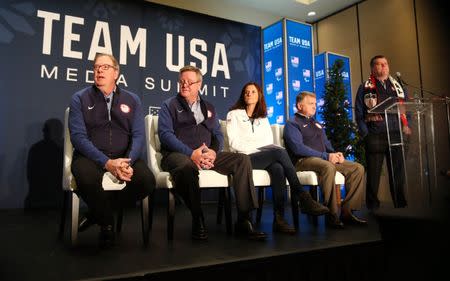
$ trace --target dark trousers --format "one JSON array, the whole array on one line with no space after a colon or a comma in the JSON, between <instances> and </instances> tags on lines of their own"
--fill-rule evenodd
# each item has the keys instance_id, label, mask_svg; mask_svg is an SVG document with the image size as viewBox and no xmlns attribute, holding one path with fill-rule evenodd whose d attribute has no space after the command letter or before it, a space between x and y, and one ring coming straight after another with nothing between
<instances>
[{"instance_id":1,"label":"dark trousers","mask_svg":"<svg viewBox=\"0 0 450 281\"><path fill-rule=\"evenodd\" d=\"M279 211L282 215L284 212L284 200L283 191L286 187L286 179L287 179L295 197L299 192L303 192L304 190L297 177L295 168L292 163L285 149L270 149L272 150L261 151L250 155L253 169L264 169L270 174L274 206L274 211Z\"/></svg>"},{"instance_id":2,"label":"dark trousers","mask_svg":"<svg viewBox=\"0 0 450 281\"><path fill-rule=\"evenodd\" d=\"M250 158L245 154L225 152L219 152L215 160L213 170L225 175L233 175L233 184L238 212L238 216L248 218L250 211L258 206L252 178L252 168ZM164 156L161 162L162 169L170 173L175 185L175 190L183 199L186 205L191 211L193 218L197 217L201 215L201 201L199 183L199 172L197 167L190 158L190 157L184 154L176 152L171 152Z\"/></svg>"},{"instance_id":3,"label":"dark trousers","mask_svg":"<svg viewBox=\"0 0 450 281\"><path fill-rule=\"evenodd\" d=\"M73 159L71 169L77 185L77 193L85 202L89 209L89 214L98 225L114 225L114 217L113 212L115 207L122 206L133 203L144 198L152 193L155 187L155 178L143 160L138 160L132 165L133 171L133 175L130 182L127 183L124 189L118 192L117 201L115 201L113 195L117 192L105 191L102 187L102 180L105 170L93 161L83 156L78 156Z\"/></svg>"},{"instance_id":4,"label":"dark trousers","mask_svg":"<svg viewBox=\"0 0 450 281\"><path fill-rule=\"evenodd\" d=\"M379 208L380 202L377 196L379 187L382 165L385 156L388 169L390 189L391 196L395 207L405 207L407 204L404 191L404 165L401 147L391 147L392 159L392 165L391 162L391 155L389 151L389 147L387 135L386 133L379 134L370 134L366 136L365 143L367 170L366 201L368 209Z\"/></svg>"}]
</instances>

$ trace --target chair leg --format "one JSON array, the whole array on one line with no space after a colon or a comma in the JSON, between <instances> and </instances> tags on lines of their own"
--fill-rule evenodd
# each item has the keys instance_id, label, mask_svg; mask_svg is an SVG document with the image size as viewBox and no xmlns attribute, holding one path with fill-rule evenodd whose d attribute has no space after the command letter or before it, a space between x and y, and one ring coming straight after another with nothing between
<instances>
[{"instance_id":1,"label":"chair leg","mask_svg":"<svg viewBox=\"0 0 450 281\"><path fill-rule=\"evenodd\" d=\"M76 245L77 241L78 228L79 218L79 198L77 194L73 192L72 193L72 199L71 222L71 242L72 246Z\"/></svg>"},{"instance_id":2,"label":"chair leg","mask_svg":"<svg viewBox=\"0 0 450 281\"><path fill-rule=\"evenodd\" d=\"M316 186L310 186L310 193L312 197L315 201L318 201L319 196L318 191L318 187Z\"/></svg>"},{"instance_id":3,"label":"chair leg","mask_svg":"<svg viewBox=\"0 0 450 281\"><path fill-rule=\"evenodd\" d=\"M120 206L117 211L117 215L116 230L117 233L121 233L122 226L123 220L123 206Z\"/></svg>"},{"instance_id":4,"label":"chair leg","mask_svg":"<svg viewBox=\"0 0 450 281\"><path fill-rule=\"evenodd\" d=\"M319 190L318 186L310 186L310 192L311 196L315 201L319 201L320 196L319 191ZM318 224L318 220L317 216L309 216L310 219L312 219L314 225L316 225Z\"/></svg>"},{"instance_id":5,"label":"chair leg","mask_svg":"<svg viewBox=\"0 0 450 281\"><path fill-rule=\"evenodd\" d=\"M216 223L221 225L222 221L223 212L224 204L225 190L223 189L219 189L219 196L218 203L217 214Z\"/></svg>"},{"instance_id":6,"label":"chair leg","mask_svg":"<svg viewBox=\"0 0 450 281\"><path fill-rule=\"evenodd\" d=\"M63 204L61 212L60 222L59 226L58 239L62 240L64 235L65 225L66 227L66 220L68 205L69 197L70 195L68 191L64 191L63 198Z\"/></svg>"},{"instance_id":7,"label":"chair leg","mask_svg":"<svg viewBox=\"0 0 450 281\"><path fill-rule=\"evenodd\" d=\"M260 187L258 189L258 207L257 211L256 222L259 223L261 222L262 212L263 205L264 199L264 188Z\"/></svg>"},{"instance_id":8,"label":"chair leg","mask_svg":"<svg viewBox=\"0 0 450 281\"><path fill-rule=\"evenodd\" d=\"M174 225L175 205L175 200L174 195L169 189L168 192L168 203L167 226L167 236L168 240L173 240Z\"/></svg>"},{"instance_id":9,"label":"chair leg","mask_svg":"<svg viewBox=\"0 0 450 281\"><path fill-rule=\"evenodd\" d=\"M142 228L143 242L144 246L147 246L148 245L149 237L149 217L148 219L149 213L149 196L148 196L141 200L141 220Z\"/></svg>"},{"instance_id":10,"label":"chair leg","mask_svg":"<svg viewBox=\"0 0 450 281\"><path fill-rule=\"evenodd\" d=\"M298 231L299 229L299 207L298 194L293 193L291 188L289 194L291 199L290 199L292 214L293 222L296 230Z\"/></svg>"},{"instance_id":11,"label":"chair leg","mask_svg":"<svg viewBox=\"0 0 450 281\"><path fill-rule=\"evenodd\" d=\"M291 193L291 189L289 185L286 186L287 196L287 202L290 203L292 198Z\"/></svg>"},{"instance_id":12,"label":"chair leg","mask_svg":"<svg viewBox=\"0 0 450 281\"><path fill-rule=\"evenodd\" d=\"M230 187L225 188L225 189L223 193L224 197L224 207L225 211L226 229L227 235L231 235L232 233L232 221L231 202L231 191Z\"/></svg>"},{"instance_id":13,"label":"chair leg","mask_svg":"<svg viewBox=\"0 0 450 281\"><path fill-rule=\"evenodd\" d=\"M149 215L148 219L149 227L149 233L152 229L153 221L154 203L154 196L149 196Z\"/></svg>"}]
</instances>

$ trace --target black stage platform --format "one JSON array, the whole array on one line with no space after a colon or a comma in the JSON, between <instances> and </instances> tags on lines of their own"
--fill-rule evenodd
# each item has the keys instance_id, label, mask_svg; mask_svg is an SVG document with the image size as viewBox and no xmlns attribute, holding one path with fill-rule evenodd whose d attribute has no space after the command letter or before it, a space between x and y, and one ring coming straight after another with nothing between
<instances>
[{"instance_id":1,"label":"black stage platform","mask_svg":"<svg viewBox=\"0 0 450 281\"><path fill-rule=\"evenodd\" d=\"M190 240L191 219L188 211L182 206L177 206L174 241L170 244L166 238L166 217L165 208L156 208L154 212L154 221L149 246L143 249L138 209L126 210L122 230L113 249L101 250L97 248L97 228L93 227L84 233L79 234L79 242L76 248L69 247L67 241L57 241L59 211L32 211L14 210L0 211L1 233L0 280L179 280L388 280L397 273L396 267L391 266L392 262L397 256L386 247L380 233L377 220L365 211L361 214L371 219L368 227L347 226L343 231L325 228L323 217L318 219L316 226L305 214L300 216L300 232L293 236L279 234L273 235L271 229L272 213L270 204L265 204L262 221L259 227L270 234L267 242L253 242L226 235L225 226L215 224L216 204L204 204L206 220L210 239L206 242L198 242Z\"/></svg>"}]
</instances>

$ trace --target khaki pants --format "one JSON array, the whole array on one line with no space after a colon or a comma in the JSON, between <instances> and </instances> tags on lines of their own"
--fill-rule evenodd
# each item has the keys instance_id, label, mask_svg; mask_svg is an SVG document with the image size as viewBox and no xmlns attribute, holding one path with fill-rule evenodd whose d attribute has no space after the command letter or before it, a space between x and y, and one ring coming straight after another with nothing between
<instances>
[{"instance_id":1,"label":"khaki pants","mask_svg":"<svg viewBox=\"0 0 450 281\"><path fill-rule=\"evenodd\" d=\"M335 174L337 170L345 176L345 183L346 195L341 204L342 208L345 208L349 210L359 210L362 206L362 198L364 186L364 167L358 163L345 160L344 163L338 164L333 164L330 162L317 157L300 158L296 164L296 169L299 171L313 171L317 173L320 187L321 187L324 197L324 203L333 213L338 214L338 206L337 197L335 186Z\"/></svg>"}]
</instances>

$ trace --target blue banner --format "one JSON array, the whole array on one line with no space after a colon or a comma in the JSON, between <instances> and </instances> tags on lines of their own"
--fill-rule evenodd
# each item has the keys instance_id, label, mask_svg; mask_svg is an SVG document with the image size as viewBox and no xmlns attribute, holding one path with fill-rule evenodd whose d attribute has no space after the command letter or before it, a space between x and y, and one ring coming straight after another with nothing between
<instances>
[{"instance_id":1,"label":"blue banner","mask_svg":"<svg viewBox=\"0 0 450 281\"><path fill-rule=\"evenodd\" d=\"M342 71L343 81L346 93L346 101L351 106L347 111L349 117L352 121L352 97L350 65L350 58L346 56L341 55L329 52L325 52L315 56L315 91L317 100L317 104L316 119L321 122L322 121L321 113L323 110L325 90L325 85L328 78L328 72L332 67L336 60L339 59L343 61L343 67Z\"/></svg>"},{"instance_id":2,"label":"blue banner","mask_svg":"<svg viewBox=\"0 0 450 281\"><path fill-rule=\"evenodd\" d=\"M335 61L339 59L343 61L343 66L342 73L343 81L346 93L346 98L345 102L349 104L350 106L349 110L347 110L348 115L350 120L352 120L352 97L351 78L350 80L351 75L350 70L350 58L347 56L345 56L333 53L328 53L328 69L331 69Z\"/></svg>"},{"instance_id":3,"label":"blue banner","mask_svg":"<svg viewBox=\"0 0 450 281\"><path fill-rule=\"evenodd\" d=\"M313 68L312 27L311 25L290 20L286 20L287 59L288 69L287 77L288 89L288 118L293 116L297 110L296 109L296 96L302 91L314 91Z\"/></svg>"},{"instance_id":4,"label":"blue banner","mask_svg":"<svg viewBox=\"0 0 450 281\"><path fill-rule=\"evenodd\" d=\"M283 22L280 21L264 29L262 33L263 35L263 55L264 79L263 88L267 105L268 119L271 124L277 123L280 124L284 124L285 120L285 73L284 60L283 37Z\"/></svg>"},{"instance_id":5,"label":"blue banner","mask_svg":"<svg viewBox=\"0 0 450 281\"><path fill-rule=\"evenodd\" d=\"M315 90L317 105L315 118L320 122L322 122L322 117L321 113L323 112L325 85L327 77L327 69L325 61L325 53L320 53L322 54L319 54L314 57L315 75Z\"/></svg>"},{"instance_id":6,"label":"blue banner","mask_svg":"<svg viewBox=\"0 0 450 281\"><path fill-rule=\"evenodd\" d=\"M0 138L0 164L0 208L22 207L30 178L37 166L46 167L45 159L31 165L29 160L32 149L47 136L45 126L49 120L55 120L62 124L63 115L73 93L93 83L92 60L97 52L112 53L120 63L120 74L118 85L135 93L141 97L144 108L159 107L162 101L177 94L178 69L187 64L198 66L205 76L201 96L215 104L220 118L225 119L227 111L238 98L243 85L251 80L261 83L261 27L254 26L142 1L72 1L66 0L58 1L42 0L20 1L6 0L0 2L0 51L2 55L0 82L1 90L0 101L4 108L0 114L0 129L7 137ZM60 189L61 177L49 167L47 172L54 182L53 187L44 180L35 184L43 189L53 188L58 183ZM61 144L62 132L56 131L53 136Z\"/></svg>"}]
</instances>

